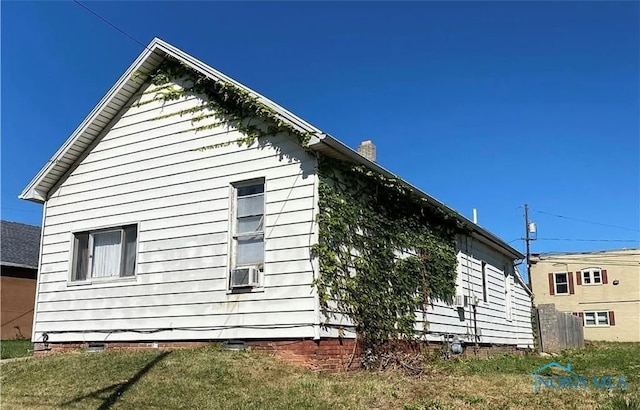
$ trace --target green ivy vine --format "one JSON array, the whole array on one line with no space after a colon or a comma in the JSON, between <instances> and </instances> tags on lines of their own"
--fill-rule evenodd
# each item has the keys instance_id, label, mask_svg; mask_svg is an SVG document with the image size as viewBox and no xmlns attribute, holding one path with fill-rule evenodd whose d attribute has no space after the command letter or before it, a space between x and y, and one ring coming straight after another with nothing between
<instances>
[{"instance_id":1,"label":"green ivy vine","mask_svg":"<svg viewBox=\"0 0 640 410\"><path fill-rule=\"evenodd\" d=\"M456 267L456 234L467 229L456 216L430 204L399 179L390 178L363 167L328 158L320 155L318 161L319 191L319 241L312 248L312 254L319 258L320 272L315 283L325 315L343 314L350 318L363 345L375 349L390 340L415 338L421 335L415 332L416 312L423 311L434 300L450 301L455 293ZM148 79L155 87L143 93L154 97L136 104L140 106L156 101L172 101L187 95L205 96L197 106L152 118L157 120L175 116L190 115L193 127L182 132L207 130L227 123L242 132L243 137L233 141L202 147L200 151L226 146L234 142L240 145L251 145L260 139L282 133L295 137L302 147L307 148L313 133L302 131L283 119L274 111L249 93L228 82L209 78L174 58L166 58ZM209 118L215 122L198 125ZM178 79L183 87L175 86Z\"/></svg>"},{"instance_id":2,"label":"green ivy vine","mask_svg":"<svg viewBox=\"0 0 640 410\"><path fill-rule=\"evenodd\" d=\"M240 88L226 81L212 79L198 72L187 64L172 57L167 57L154 72L149 75L149 81L157 87L143 94L154 94L153 98L138 103L137 107L157 101L173 101L187 95L196 95L205 97L199 105L191 108L153 118L155 120L201 112L210 112L192 117L192 125L211 117L218 121L182 131L200 131L214 128L222 124L227 124L241 131L243 137L233 141L202 147L200 151L226 146L234 142L240 146L253 144L260 138L271 136L283 133L293 136L303 147L307 147L314 133L300 130L289 122L284 120L273 110L247 91ZM177 87L173 84L176 80L180 80L182 87Z\"/></svg>"},{"instance_id":3,"label":"green ivy vine","mask_svg":"<svg viewBox=\"0 0 640 410\"><path fill-rule=\"evenodd\" d=\"M368 348L376 349L389 341L400 339L414 339L422 334L415 331L416 313L425 310L428 304L435 300L449 301L454 297L457 264L456 249L456 234L465 229L454 216L429 204L399 180L387 177L361 166L321 157L319 164L319 241L313 248L313 254L319 258L320 270L316 283L322 307L326 314L338 313L347 315L353 323L359 339Z\"/></svg>"}]
</instances>

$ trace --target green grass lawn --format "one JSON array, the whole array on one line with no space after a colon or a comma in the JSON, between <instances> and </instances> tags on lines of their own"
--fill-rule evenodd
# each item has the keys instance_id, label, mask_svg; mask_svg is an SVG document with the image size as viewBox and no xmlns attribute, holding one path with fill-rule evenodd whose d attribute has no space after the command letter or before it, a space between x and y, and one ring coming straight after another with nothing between
<instances>
[{"instance_id":1,"label":"green grass lawn","mask_svg":"<svg viewBox=\"0 0 640 410\"><path fill-rule=\"evenodd\" d=\"M15 340L4 340L0 341L0 357L1 359L31 356L33 352L33 345L30 340L20 339Z\"/></svg>"},{"instance_id":2,"label":"green grass lawn","mask_svg":"<svg viewBox=\"0 0 640 410\"><path fill-rule=\"evenodd\" d=\"M25 409L73 408L80 409L380 409L559 409L609 409L640 408L640 344L598 344L588 349L568 352L555 358L506 356L489 360L475 359L430 362L430 371L417 378L394 372L354 372L338 374L318 374L259 353L222 351L215 347L171 351L70 353L1 364L2 408ZM628 386L623 392L592 389L558 391L547 389L535 394L530 372L552 360L565 365L570 362L573 370L585 375L623 374L627 376Z\"/></svg>"}]
</instances>

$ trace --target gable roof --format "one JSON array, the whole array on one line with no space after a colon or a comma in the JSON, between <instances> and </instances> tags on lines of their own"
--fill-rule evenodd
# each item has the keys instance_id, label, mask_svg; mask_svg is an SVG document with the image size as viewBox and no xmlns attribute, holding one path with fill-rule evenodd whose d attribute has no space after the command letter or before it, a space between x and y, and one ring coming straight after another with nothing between
<instances>
[{"instance_id":1,"label":"gable roof","mask_svg":"<svg viewBox=\"0 0 640 410\"><path fill-rule=\"evenodd\" d=\"M173 46L155 37L151 42L95 107L78 127L20 194L19 198L42 203L46 201L49 192L72 171L73 167L83 154L115 120L118 113L138 90L140 79L145 81L166 57L176 58L202 74L212 79L225 81L249 93L271 109L282 119L301 131L314 134L308 147L328 156L363 165L388 177L392 177L400 180L431 205L453 214L462 222L471 227L474 237L498 249L503 253L515 259L523 259L524 255L487 230L479 226L449 207L375 163L360 155L356 151L307 122L274 102Z\"/></svg>"},{"instance_id":2,"label":"gable roof","mask_svg":"<svg viewBox=\"0 0 640 410\"><path fill-rule=\"evenodd\" d=\"M14 222L4 221L0 221L1 229L0 235L1 257L0 265L36 269L38 268L41 231L40 227Z\"/></svg>"}]
</instances>

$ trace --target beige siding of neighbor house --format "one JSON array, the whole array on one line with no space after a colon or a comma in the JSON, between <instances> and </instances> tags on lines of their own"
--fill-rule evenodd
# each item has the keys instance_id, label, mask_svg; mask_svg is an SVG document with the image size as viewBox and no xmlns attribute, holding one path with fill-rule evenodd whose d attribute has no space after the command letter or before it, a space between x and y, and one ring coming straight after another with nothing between
<instances>
[{"instance_id":1,"label":"beige siding of neighbor house","mask_svg":"<svg viewBox=\"0 0 640 410\"><path fill-rule=\"evenodd\" d=\"M536 304L555 303L557 310L577 313L582 312L602 311L611 312L615 323L603 326L589 326L585 323L584 334L585 340L628 341L640 341L640 249L623 250L572 254L544 254L531 260L536 261L532 268L532 278ZM573 293L565 294L550 294L549 274L559 273L570 272L570 276L573 280ZM578 275L586 268L598 268L606 271L607 283L597 284L578 284Z\"/></svg>"},{"instance_id":2,"label":"beige siding of neighbor house","mask_svg":"<svg viewBox=\"0 0 640 410\"><path fill-rule=\"evenodd\" d=\"M314 272L308 249L316 236L314 219L317 208L315 159L288 135L277 135L268 144L239 147L234 143L229 146L202 151L197 149L242 137L241 132L223 125L197 132L191 128L219 121L215 117L192 124L192 115L176 116L157 120L153 118L193 107L202 101L194 95L165 103L158 101L138 106L130 103L154 98L152 94L137 95L108 128L101 139L50 195L45 205L42 256L32 339L37 342L48 331L51 342L78 341L160 340L302 337L314 337L317 333L317 298L312 286ZM265 178L265 265L263 287L245 294L228 293L229 270L231 183ZM70 281L73 232L138 223L137 265L135 277L83 284Z\"/></svg>"}]
</instances>

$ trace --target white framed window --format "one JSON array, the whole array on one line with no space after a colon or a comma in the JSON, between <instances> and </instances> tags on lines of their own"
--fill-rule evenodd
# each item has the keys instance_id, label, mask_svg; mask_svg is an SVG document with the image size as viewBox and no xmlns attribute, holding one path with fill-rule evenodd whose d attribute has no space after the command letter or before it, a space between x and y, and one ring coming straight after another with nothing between
<instances>
[{"instance_id":1,"label":"white framed window","mask_svg":"<svg viewBox=\"0 0 640 410\"><path fill-rule=\"evenodd\" d=\"M135 276L137 252L137 239L138 229L137 225L122 226L91 231L77 232L73 234L73 256L71 274L71 281L86 281L92 279L127 277Z\"/></svg>"},{"instance_id":2,"label":"white framed window","mask_svg":"<svg viewBox=\"0 0 640 410\"><path fill-rule=\"evenodd\" d=\"M483 301L484 303L488 303L488 296L487 275L487 266L486 262L482 261L481 263L482 283L482 289Z\"/></svg>"},{"instance_id":3,"label":"white framed window","mask_svg":"<svg viewBox=\"0 0 640 410\"><path fill-rule=\"evenodd\" d=\"M514 281L513 276L506 273L504 278L505 292L505 316L506 320L510 321L513 319L512 308L512 292Z\"/></svg>"},{"instance_id":4,"label":"white framed window","mask_svg":"<svg viewBox=\"0 0 640 410\"><path fill-rule=\"evenodd\" d=\"M597 268L590 268L581 270L582 280L582 285L600 285L603 283L602 278L602 273L601 269Z\"/></svg>"},{"instance_id":5,"label":"white framed window","mask_svg":"<svg viewBox=\"0 0 640 410\"><path fill-rule=\"evenodd\" d=\"M569 290L568 273L566 272L562 272L558 273L554 273L554 282L555 294L569 294Z\"/></svg>"},{"instance_id":6,"label":"white framed window","mask_svg":"<svg viewBox=\"0 0 640 410\"><path fill-rule=\"evenodd\" d=\"M584 326L610 326L610 311L584 311Z\"/></svg>"},{"instance_id":7,"label":"white framed window","mask_svg":"<svg viewBox=\"0 0 640 410\"><path fill-rule=\"evenodd\" d=\"M230 288L255 287L260 286L262 276L264 269L264 254L265 198L264 191L265 186L264 179L233 183L232 228Z\"/></svg>"}]
</instances>

